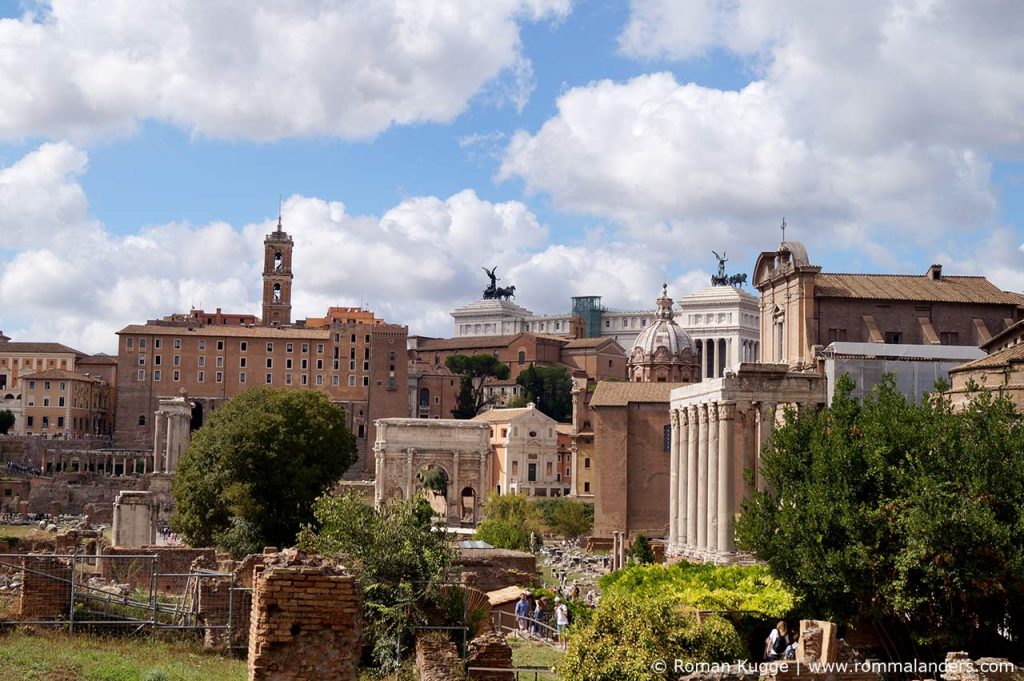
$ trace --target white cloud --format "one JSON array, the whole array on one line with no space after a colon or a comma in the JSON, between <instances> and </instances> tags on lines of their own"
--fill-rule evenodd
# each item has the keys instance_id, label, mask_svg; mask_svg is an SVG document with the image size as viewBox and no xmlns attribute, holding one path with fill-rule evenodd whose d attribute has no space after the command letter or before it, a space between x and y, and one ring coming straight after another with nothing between
<instances>
[{"instance_id":1,"label":"white cloud","mask_svg":"<svg viewBox=\"0 0 1024 681\"><path fill-rule=\"evenodd\" d=\"M523 178L528 191L548 193L560 208L613 219L633 240L661 248L677 247L683 260L702 255L713 241L756 252L776 242L775 224L786 215L797 237L816 252L834 252L840 243L857 252L866 244L875 266L901 264L907 251L933 248L949 235L994 226L998 202L990 177L992 161L1024 156L1024 14L1009 2L965 3L951 1L889 0L765 3L752 0L675 2L635 0L619 42L622 53L641 59L692 59L722 48L744 59L757 78L738 91L722 90L679 81L670 73L647 74L624 82L599 81L569 89L557 101L557 113L535 131L516 132L506 149L499 178Z\"/></svg>"},{"instance_id":2,"label":"white cloud","mask_svg":"<svg viewBox=\"0 0 1024 681\"><path fill-rule=\"evenodd\" d=\"M572 295L603 295L605 304L621 308L650 309L674 257L671 251L653 253L642 246L599 239L576 245L551 245L548 232L526 205L517 201L493 203L466 189L447 198L410 197L379 216L351 215L340 201L294 195L283 202L283 227L295 240L293 317L322 316L327 305L366 305L388 321L409 325L411 333L450 335L452 308L478 298L487 280L479 268L497 266L503 285L516 284L519 302L539 312L566 312ZM198 307L259 314L263 238L275 228L276 217L237 226L218 221L202 225L178 223L142 227L127 235L113 235L89 216L88 202L77 180L88 166L85 153L67 144L45 145L0 171L0 178L16 177L17 190L5 195L6 211L18 218L0 222L0 234L10 247L7 261L0 260L0 328L17 340L57 340L86 351L114 351L116 331L124 326ZM28 238L7 239L20 224L44 224L56 212L59 226ZM703 276L693 273L671 280L673 296L702 284ZM47 195L70 197L55 207L37 199Z\"/></svg>"},{"instance_id":3,"label":"white cloud","mask_svg":"<svg viewBox=\"0 0 1024 681\"><path fill-rule=\"evenodd\" d=\"M241 3L219 0L172 0L161 2L123 0L83 3L72 0L50 0L39 12L0 21L0 137L50 136L78 138L133 130L139 119L167 120L199 135L267 140L316 134L364 139L397 124L450 121L465 109L469 100L486 84L520 109L532 88L532 67L521 51L520 21L559 20L569 14L569 0L502 0L445 2L440 0L395 0L368 2L304 1Z\"/></svg>"}]
</instances>

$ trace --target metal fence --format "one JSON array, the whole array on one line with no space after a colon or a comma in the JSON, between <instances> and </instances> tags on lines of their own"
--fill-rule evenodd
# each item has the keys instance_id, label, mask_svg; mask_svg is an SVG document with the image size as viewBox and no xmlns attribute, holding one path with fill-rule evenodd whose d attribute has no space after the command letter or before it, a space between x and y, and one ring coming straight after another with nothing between
<instances>
[{"instance_id":1,"label":"metal fence","mask_svg":"<svg viewBox=\"0 0 1024 681\"><path fill-rule=\"evenodd\" d=\"M0 554L0 622L65 627L69 630L139 631L149 629L194 631L202 633L209 645L243 648L247 646L252 590L236 584L234 573L195 569L184 572L161 571L157 555L31 554L9 554Z\"/></svg>"}]
</instances>

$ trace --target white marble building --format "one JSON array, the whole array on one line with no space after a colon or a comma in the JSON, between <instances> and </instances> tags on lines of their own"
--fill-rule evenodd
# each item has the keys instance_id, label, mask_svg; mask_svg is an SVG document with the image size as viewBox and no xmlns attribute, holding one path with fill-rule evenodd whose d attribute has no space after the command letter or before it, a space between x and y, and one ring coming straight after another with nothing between
<instances>
[{"instance_id":1,"label":"white marble building","mask_svg":"<svg viewBox=\"0 0 1024 681\"><path fill-rule=\"evenodd\" d=\"M682 297L677 304L676 322L693 340L701 360L700 379L723 377L727 371L735 372L741 363L759 361L759 298L743 289L730 286L710 286Z\"/></svg>"}]
</instances>

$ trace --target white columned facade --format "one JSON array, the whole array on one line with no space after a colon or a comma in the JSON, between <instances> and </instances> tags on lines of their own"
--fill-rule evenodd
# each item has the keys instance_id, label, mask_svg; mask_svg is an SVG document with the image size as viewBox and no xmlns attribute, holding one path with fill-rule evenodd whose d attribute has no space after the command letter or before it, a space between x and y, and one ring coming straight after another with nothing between
<instances>
[{"instance_id":1,"label":"white columned facade","mask_svg":"<svg viewBox=\"0 0 1024 681\"><path fill-rule=\"evenodd\" d=\"M736 404L721 402L718 406L719 429L718 488L717 529L718 527L717 545L719 553L724 557L730 556L734 551L734 504L733 500L735 487L734 468L734 432Z\"/></svg>"},{"instance_id":2,"label":"white columned facade","mask_svg":"<svg viewBox=\"0 0 1024 681\"><path fill-rule=\"evenodd\" d=\"M702 550L707 550L707 524L706 520L708 508L708 488L707 484L708 466L708 408L707 404L697 405L698 425L697 455L698 459L697 480L696 546Z\"/></svg>"},{"instance_id":3,"label":"white columned facade","mask_svg":"<svg viewBox=\"0 0 1024 681\"><path fill-rule=\"evenodd\" d=\"M719 436L718 414L717 401L708 404L708 470L706 482L708 489L708 498L705 522L707 529L707 550L713 555L718 549L718 510Z\"/></svg>"},{"instance_id":4,"label":"white columned facade","mask_svg":"<svg viewBox=\"0 0 1024 681\"><path fill-rule=\"evenodd\" d=\"M679 456L679 440L681 435L678 410L670 410L671 435L670 450L670 509L677 509L681 506L679 496L679 483L681 463ZM678 546L680 526L678 522L670 522L669 542L670 546Z\"/></svg>"},{"instance_id":5,"label":"white columned facade","mask_svg":"<svg viewBox=\"0 0 1024 681\"><path fill-rule=\"evenodd\" d=\"M686 413L689 425L688 431L687 450L686 508L675 514L677 521L684 519L686 528L685 541L687 545L696 545L697 537L698 509L698 463L699 421L698 408L694 406L685 406L680 410Z\"/></svg>"}]
</instances>

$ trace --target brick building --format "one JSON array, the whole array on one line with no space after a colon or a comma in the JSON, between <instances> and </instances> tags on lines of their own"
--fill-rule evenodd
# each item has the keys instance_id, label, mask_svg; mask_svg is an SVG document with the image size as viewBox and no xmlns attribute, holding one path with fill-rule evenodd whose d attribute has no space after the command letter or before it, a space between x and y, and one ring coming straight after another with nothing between
<instances>
[{"instance_id":1,"label":"brick building","mask_svg":"<svg viewBox=\"0 0 1024 681\"><path fill-rule=\"evenodd\" d=\"M348 475L373 477L374 461L366 455L374 440L374 419L407 415L406 327L383 322L368 311L331 307L325 317L291 323L292 238L283 231L279 220L277 229L265 239L263 320L260 326L227 322L209 324L201 317L170 318L127 326L119 331L116 439L121 446L153 447L153 418L161 399L178 395L184 388L194 406L192 428L201 426L209 412L247 388L258 385L322 391L346 411L350 429L356 436L360 459ZM235 315L223 315L222 319L233 320Z\"/></svg>"},{"instance_id":2,"label":"brick building","mask_svg":"<svg viewBox=\"0 0 1024 681\"><path fill-rule=\"evenodd\" d=\"M108 384L102 379L63 369L47 369L22 376L23 434L80 437L88 435L104 435L110 433L112 418L111 392Z\"/></svg>"},{"instance_id":3,"label":"brick building","mask_svg":"<svg viewBox=\"0 0 1024 681\"><path fill-rule=\"evenodd\" d=\"M776 251L762 252L755 263L753 282L760 292L761 362L783 362L796 369L811 368L818 370L820 350L834 342L980 346L1021 318L1024 299L1020 294L1002 291L984 277L944 275L941 265L932 265L924 275L823 273L820 266L810 265L805 247L797 242L783 242Z\"/></svg>"},{"instance_id":4,"label":"brick building","mask_svg":"<svg viewBox=\"0 0 1024 681\"><path fill-rule=\"evenodd\" d=\"M491 409L476 416L473 420L489 424L491 428L490 446L493 452L491 490L496 490L498 494L512 494L525 493L529 496L552 497L568 495L569 484L562 480L558 447L559 435L556 422L529 403L525 408Z\"/></svg>"}]
</instances>

